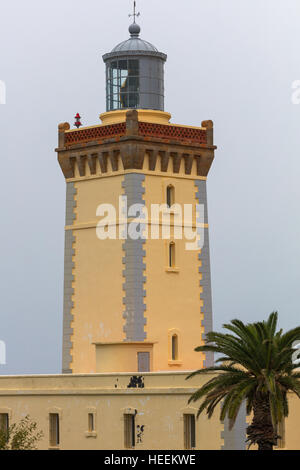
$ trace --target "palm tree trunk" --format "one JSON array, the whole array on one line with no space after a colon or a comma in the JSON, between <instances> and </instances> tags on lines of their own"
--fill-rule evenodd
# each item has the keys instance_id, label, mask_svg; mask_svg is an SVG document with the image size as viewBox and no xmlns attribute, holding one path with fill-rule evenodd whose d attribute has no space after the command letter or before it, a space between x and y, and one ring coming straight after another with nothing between
<instances>
[{"instance_id":1,"label":"palm tree trunk","mask_svg":"<svg viewBox=\"0 0 300 470\"><path fill-rule=\"evenodd\" d=\"M274 430L272 422L269 400L268 394L257 393L253 404L254 416L251 425L247 429L248 441L252 444L258 444L258 449L263 451L268 450L273 450L273 446L277 444L277 434Z\"/></svg>"}]
</instances>

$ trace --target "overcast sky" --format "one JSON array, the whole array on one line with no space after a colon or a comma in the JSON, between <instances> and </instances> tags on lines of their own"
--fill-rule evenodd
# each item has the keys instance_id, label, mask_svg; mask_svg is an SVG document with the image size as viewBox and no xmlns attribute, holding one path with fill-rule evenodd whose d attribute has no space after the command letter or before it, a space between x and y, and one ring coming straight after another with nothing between
<instances>
[{"instance_id":1,"label":"overcast sky","mask_svg":"<svg viewBox=\"0 0 300 470\"><path fill-rule=\"evenodd\" d=\"M172 112L172 122L200 126L202 120L213 119L215 128L216 157L209 175L208 188L214 325L218 330L223 323L237 317L249 322L264 318L273 310L279 310L281 327L290 328L300 324L299 303L300 222L299 217L300 191L299 179L300 167L300 105L291 104L292 83L300 78L299 46L300 42L300 0L187 0L138 0L138 8L142 14L138 21L142 28L141 37L153 43L159 50L168 54L166 69L166 111ZM0 279L0 339L7 344L7 366L0 366L0 373L55 373L61 371L61 357L65 184L54 150L57 145L57 123L67 121L73 124L75 113L80 112L84 126L97 124L99 114L105 110L104 66L101 56L127 37L132 1L128 0L1 0L0 23L0 79L6 83L7 91L6 105L0 105L1 165L0 204L1 208Z\"/></svg>"}]
</instances>

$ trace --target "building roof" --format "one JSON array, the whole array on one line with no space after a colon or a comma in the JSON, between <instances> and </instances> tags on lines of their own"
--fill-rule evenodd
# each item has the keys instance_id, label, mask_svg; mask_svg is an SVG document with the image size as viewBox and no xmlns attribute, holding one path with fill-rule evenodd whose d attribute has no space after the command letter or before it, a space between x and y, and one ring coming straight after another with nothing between
<instances>
[{"instance_id":1,"label":"building roof","mask_svg":"<svg viewBox=\"0 0 300 470\"><path fill-rule=\"evenodd\" d=\"M148 42L138 37L132 37L117 45L111 52L114 53L114 52L135 51L157 52L159 52L155 46Z\"/></svg>"},{"instance_id":2,"label":"building roof","mask_svg":"<svg viewBox=\"0 0 300 470\"><path fill-rule=\"evenodd\" d=\"M130 38L120 43L113 48L111 52L103 56L104 62L108 59L113 58L118 56L131 55L153 55L161 57L164 60L166 60L167 56L159 51L154 45L149 42L144 40L139 37L140 31L140 26L134 23L129 27Z\"/></svg>"}]
</instances>

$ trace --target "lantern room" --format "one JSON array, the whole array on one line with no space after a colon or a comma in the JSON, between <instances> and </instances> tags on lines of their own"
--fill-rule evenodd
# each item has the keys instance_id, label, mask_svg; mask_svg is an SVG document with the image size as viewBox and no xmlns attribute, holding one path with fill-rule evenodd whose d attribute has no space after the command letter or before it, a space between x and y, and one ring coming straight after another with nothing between
<instances>
[{"instance_id":1,"label":"lantern room","mask_svg":"<svg viewBox=\"0 0 300 470\"><path fill-rule=\"evenodd\" d=\"M164 111L164 64L167 58L166 54L160 52L150 43L140 38L140 26L134 22L129 28L130 38L116 46L111 52L104 55L103 59L106 65L106 112L123 109L148 109Z\"/></svg>"}]
</instances>

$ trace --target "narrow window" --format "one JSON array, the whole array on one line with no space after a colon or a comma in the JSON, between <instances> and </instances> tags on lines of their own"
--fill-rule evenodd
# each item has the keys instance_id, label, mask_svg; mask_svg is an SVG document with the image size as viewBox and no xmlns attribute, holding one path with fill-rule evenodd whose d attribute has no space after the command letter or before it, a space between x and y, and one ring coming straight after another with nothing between
<instances>
[{"instance_id":1,"label":"narrow window","mask_svg":"<svg viewBox=\"0 0 300 470\"><path fill-rule=\"evenodd\" d=\"M195 415L193 414L185 414L184 417L184 448L187 449L192 449L196 447L195 432Z\"/></svg>"},{"instance_id":2,"label":"narrow window","mask_svg":"<svg viewBox=\"0 0 300 470\"><path fill-rule=\"evenodd\" d=\"M167 205L169 208L174 204L175 198L175 188L171 185L170 184L167 188L167 192L166 197L167 201Z\"/></svg>"},{"instance_id":3,"label":"narrow window","mask_svg":"<svg viewBox=\"0 0 300 470\"><path fill-rule=\"evenodd\" d=\"M49 418L49 439L50 445L51 447L55 447L59 445L60 441L59 422L59 415L56 413L50 413Z\"/></svg>"},{"instance_id":4,"label":"narrow window","mask_svg":"<svg viewBox=\"0 0 300 470\"><path fill-rule=\"evenodd\" d=\"M134 448L135 446L135 415L131 414L124 414L124 447L127 448Z\"/></svg>"},{"instance_id":5,"label":"narrow window","mask_svg":"<svg viewBox=\"0 0 300 470\"><path fill-rule=\"evenodd\" d=\"M148 352L138 352L138 372L150 372L150 353Z\"/></svg>"},{"instance_id":6,"label":"narrow window","mask_svg":"<svg viewBox=\"0 0 300 470\"><path fill-rule=\"evenodd\" d=\"M95 420L94 413L88 413L88 432L94 432L95 430Z\"/></svg>"},{"instance_id":7,"label":"narrow window","mask_svg":"<svg viewBox=\"0 0 300 470\"><path fill-rule=\"evenodd\" d=\"M172 241L169 245L169 267L175 267L175 243L173 242Z\"/></svg>"},{"instance_id":8,"label":"narrow window","mask_svg":"<svg viewBox=\"0 0 300 470\"><path fill-rule=\"evenodd\" d=\"M177 335L173 335L172 338L172 360L178 360L178 337Z\"/></svg>"},{"instance_id":9,"label":"narrow window","mask_svg":"<svg viewBox=\"0 0 300 470\"><path fill-rule=\"evenodd\" d=\"M9 424L9 415L6 413L0 413L0 433L6 435L6 439L8 438Z\"/></svg>"},{"instance_id":10,"label":"narrow window","mask_svg":"<svg viewBox=\"0 0 300 470\"><path fill-rule=\"evenodd\" d=\"M278 436L277 443L277 447L280 448L285 448L285 421L283 420L279 423L278 424L277 429L277 433L279 437Z\"/></svg>"}]
</instances>

